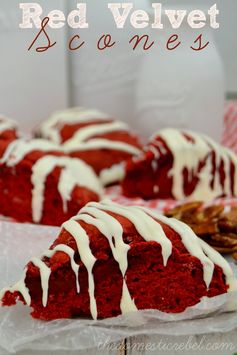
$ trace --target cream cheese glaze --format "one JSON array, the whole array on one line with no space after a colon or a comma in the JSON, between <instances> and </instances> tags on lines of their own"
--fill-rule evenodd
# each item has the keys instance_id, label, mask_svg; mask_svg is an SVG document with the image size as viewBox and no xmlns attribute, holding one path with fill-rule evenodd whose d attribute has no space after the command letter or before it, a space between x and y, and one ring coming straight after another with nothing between
<instances>
[{"instance_id":1,"label":"cream cheese glaze","mask_svg":"<svg viewBox=\"0 0 237 355\"><path fill-rule=\"evenodd\" d=\"M58 183L58 190L61 196L63 203L63 207L65 214L67 211L67 203L70 199L73 190L77 185L85 187L101 196L103 195L103 190L99 181L92 168L82 161L80 160L67 157L63 157L49 156L49 155L40 159L33 165L31 181L33 186L32 193L32 213L33 221L39 223L42 217L44 198L45 183L48 175L57 167L63 168L62 169Z\"/></svg>"},{"instance_id":2,"label":"cream cheese glaze","mask_svg":"<svg viewBox=\"0 0 237 355\"><path fill-rule=\"evenodd\" d=\"M228 263L224 258L196 236L192 230L182 222L159 215L153 210L141 207L125 207L112 202L106 199L100 203L90 203L81 210L78 215L66 222L62 226L75 240L77 247L75 252L67 246L59 245L53 249L45 252L40 258L34 258L31 260L40 272L42 292L42 304L46 307L48 300L48 292L49 286L50 270L42 260L46 256L50 258L58 251L63 252L69 256L71 261L71 266L76 276L77 292L80 292L79 277L80 268L75 265L74 255L78 251L81 260L87 269L88 277L88 290L90 301L90 309L92 317L96 320L98 313L95 296L95 285L93 271L96 260L90 248L90 240L85 229L78 222L83 221L87 224L95 226L104 236L108 241L113 256L119 266L123 280L123 286L120 306L122 314L133 311L137 309L136 305L130 294L126 281L126 273L128 266L128 254L130 246L123 241L123 230L122 226L116 218L111 216L108 212L112 212L129 219L141 236L147 241L155 241L161 245L164 266L166 265L172 253L172 245L170 241L167 237L160 223L161 222L168 226L179 234L183 244L190 254L198 258L203 266L204 280L208 289L212 279L214 270L214 264L219 265L221 267L226 278L226 282L229 286L228 292L237 290L237 282ZM25 283L26 274L25 272L20 282L8 289L5 288L0 295L0 300L6 291L19 291L29 306L31 302L29 292Z\"/></svg>"},{"instance_id":3,"label":"cream cheese glaze","mask_svg":"<svg viewBox=\"0 0 237 355\"><path fill-rule=\"evenodd\" d=\"M105 123L95 124L87 126L82 128L76 132L75 133L72 138L66 141L66 144L69 144L69 142L75 142L73 143L80 142L84 142L90 139L95 136L118 131L126 131L129 129L127 124L123 122L119 121L111 121L113 122Z\"/></svg>"},{"instance_id":4,"label":"cream cheese glaze","mask_svg":"<svg viewBox=\"0 0 237 355\"><path fill-rule=\"evenodd\" d=\"M4 115L0 115L0 134L8 130L15 129L17 126L16 122L8 118L3 116Z\"/></svg>"},{"instance_id":5,"label":"cream cheese glaze","mask_svg":"<svg viewBox=\"0 0 237 355\"><path fill-rule=\"evenodd\" d=\"M191 200L204 199L208 201L224 194L228 196L232 196L231 164L235 166L234 179L234 192L237 197L237 156L228 149L216 143L211 139L204 135L185 130L180 130L167 128L154 135L150 141L149 149L154 155L154 159L159 159L161 154L167 154L167 150L163 144L155 139L156 136L162 139L172 154L173 158L173 166L169 173L172 178L172 194L176 199L181 200L187 197L184 193L183 169L187 168L191 180L193 175L198 177L199 180L193 192L188 197ZM222 161L225 176L224 179L224 186L222 186L221 177L219 171ZM198 172L198 167L201 161L205 163L200 172ZM214 187L210 186L213 179L214 181ZM192 139L187 139L186 135ZM157 167L159 170L159 161ZM213 158L215 162L213 166Z\"/></svg>"},{"instance_id":6,"label":"cream cheese glaze","mask_svg":"<svg viewBox=\"0 0 237 355\"><path fill-rule=\"evenodd\" d=\"M39 130L43 137L49 139L54 142L58 144L62 142L60 134L60 131L63 125L68 124L75 124L97 120L103 119L105 120L111 118L106 114L94 109L86 109L82 107L77 107L73 108L70 108L66 110L53 113L51 117L47 120L42 123Z\"/></svg>"},{"instance_id":7,"label":"cream cheese glaze","mask_svg":"<svg viewBox=\"0 0 237 355\"><path fill-rule=\"evenodd\" d=\"M24 159L26 155L34 151L36 151L47 152L47 153L60 151L60 147L49 141L41 139L26 140L22 139L19 139L12 141L8 146L1 160L1 163L6 163L6 165L10 167L15 166L19 163Z\"/></svg>"},{"instance_id":8,"label":"cream cheese glaze","mask_svg":"<svg viewBox=\"0 0 237 355\"><path fill-rule=\"evenodd\" d=\"M14 285L12 287L4 288L0 291L0 301L6 292L9 291L13 293L15 292L19 292L22 296L27 305L30 306L31 304L31 297L28 289L25 282L27 272L27 268L25 268L21 279Z\"/></svg>"},{"instance_id":9,"label":"cream cheese glaze","mask_svg":"<svg viewBox=\"0 0 237 355\"><path fill-rule=\"evenodd\" d=\"M62 168L57 187L62 199L64 212L67 213L67 202L69 201L74 188L78 185L87 188L96 193L101 197L103 193L103 188L98 178L91 167L81 160L77 158L73 158L64 156L58 156L50 155L50 153L60 150L57 145L49 141L41 139L36 139L29 141L19 139L10 143L3 156L0 162L5 164L10 167L14 167L22 161L26 155L34 151L40 151L48 153L48 155L44 156L36 161L32 167L32 173L31 177L32 187L32 218L35 223L39 223L41 220L44 206L45 188L45 183L49 174L51 174L56 167Z\"/></svg>"},{"instance_id":10,"label":"cream cheese glaze","mask_svg":"<svg viewBox=\"0 0 237 355\"><path fill-rule=\"evenodd\" d=\"M3 154L0 160L0 164L3 164L7 162L10 157L12 153L15 149L21 140L18 139L13 141L9 144L8 145Z\"/></svg>"},{"instance_id":11,"label":"cream cheese glaze","mask_svg":"<svg viewBox=\"0 0 237 355\"><path fill-rule=\"evenodd\" d=\"M121 162L123 163L117 164L115 164L109 168L108 168L101 170L100 175L99 173L99 178L103 186L114 183L120 181L122 181L125 176L125 163Z\"/></svg>"},{"instance_id":12,"label":"cream cheese glaze","mask_svg":"<svg viewBox=\"0 0 237 355\"><path fill-rule=\"evenodd\" d=\"M132 144L118 140L103 138L104 133L105 134L116 132L129 132L129 127L125 122L112 120L110 116L97 110L91 109L86 109L82 107L78 107L56 112L47 120L42 123L38 130L39 135L59 145L61 150L66 154L77 153L86 151L101 150L105 149L108 150L123 152L133 156L138 156L142 150ZM109 184L120 181L124 176L124 169L119 169L117 164L101 172L101 182L105 184ZM73 133L71 138L67 139L64 143L62 142L61 131L65 125L70 125L79 124L82 123L89 123L88 125L77 130ZM103 136L100 138L97 136Z\"/></svg>"},{"instance_id":13,"label":"cream cheese glaze","mask_svg":"<svg viewBox=\"0 0 237 355\"><path fill-rule=\"evenodd\" d=\"M80 151L92 150L101 149L105 149L121 151L134 155L138 155L141 151L140 149L134 146L124 142L108 140L109 139L98 138L94 138L82 143L78 142L72 141L68 143L67 142L63 145L63 149L66 153L70 153Z\"/></svg>"},{"instance_id":14,"label":"cream cheese glaze","mask_svg":"<svg viewBox=\"0 0 237 355\"><path fill-rule=\"evenodd\" d=\"M123 152L136 156L140 154L141 150L133 145L122 141L103 138L95 138L96 136L114 132L119 132L128 131L129 129L128 125L124 122L111 120L111 122L98 122L81 128L75 131L71 138L66 141L60 146L63 151L68 154L87 150L91 151L99 149L105 149ZM53 114L50 118L41 124L39 131L42 136L58 144L62 143L61 132L62 127L67 124L74 124L88 122L96 120L110 120L109 116L96 110L89 110L82 108L73 108L75 109L70 109ZM111 167L112 172L110 173L110 168L106 169L106 171L102 173L101 181L106 181L106 185L118 181L119 181L123 178L124 174L121 169L117 169L117 165Z\"/></svg>"}]
</instances>

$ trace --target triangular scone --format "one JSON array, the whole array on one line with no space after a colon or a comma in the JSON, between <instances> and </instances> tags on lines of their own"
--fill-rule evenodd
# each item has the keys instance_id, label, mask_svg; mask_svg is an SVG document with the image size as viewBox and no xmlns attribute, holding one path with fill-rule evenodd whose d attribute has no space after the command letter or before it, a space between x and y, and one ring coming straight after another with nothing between
<instances>
[{"instance_id":1,"label":"triangular scone","mask_svg":"<svg viewBox=\"0 0 237 355\"><path fill-rule=\"evenodd\" d=\"M232 152L228 149L215 142L207 136L183 129L166 128L153 135L148 144L143 150L140 156L130 159L127 163L125 176L122 182L123 193L129 197L141 197L144 199L166 199L168 198L180 200L187 198L191 200L200 200L209 201L215 198L225 196L237 196L237 155Z\"/></svg>"},{"instance_id":2,"label":"triangular scone","mask_svg":"<svg viewBox=\"0 0 237 355\"><path fill-rule=\"evenodd\" d=\"M236 288L236 281L229 265L224 258L196 236L188 226L174 219L169 219L151 210L140 207L126 207L107 201L99 203L90 203L82 209L78 215L63 224L62 230L51 248L39 258L33 258L26 267L23 278L15 285L2 291L1 296L3 305L8 306L15 304L18 298L33 308L32 316L44 320L50 320L59 318L80 317L105 318L136 311L138 309L155 309L169 313L177 313L182 312L187 308L196 304L205 296L210 297L226 293Z\"/></svg>"},{"instance_id":3,"label":"triangular scone","mask_svg":"<svg viewBox=\"0 0 237 355\"><path fill-rule=\"evenodd\" d=\"M103 191L99 180L92 168L83 161L66 156L60 149L60 147L48 141L41 139L34 139L28 140L18 139L8 143L0 162L0 214L6 216L11 217L20 222L30 222L51 225L60 225L69 218L76 214L79 209L91 201L100 201Z\"/></svg>"}]
</instances>

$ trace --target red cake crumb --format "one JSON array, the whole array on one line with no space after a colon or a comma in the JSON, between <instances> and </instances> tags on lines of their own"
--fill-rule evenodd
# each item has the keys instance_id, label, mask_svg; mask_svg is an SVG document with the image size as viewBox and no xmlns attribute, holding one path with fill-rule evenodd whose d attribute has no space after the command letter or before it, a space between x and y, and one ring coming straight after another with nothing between
<instances>
[{"instance_id":1,"label":"red cake crumb","mask_svg":"<svg viewBox=\"0 0 237 355\"><path fill-rule=\"evenodd\" d=\"M133 154L119 150L114 149L110 147L110 148L97 149L89 150L76 150L68 153L70 156L78 158L84 160L88 164L93 167L94 170L98 176L103 169L107 169L114 165L128 160ZM122 142L132 146L136 148L141 149L141 144L139 141L138 137L128 132L124 131L114 132L98 135L93 136L93 139L102 138L111 141L118 142ZM83 126L88 126L92 124L88 124ZM75 145L76 148L76 142Z\"/></svg>"},{"instance_id":2,"label":"red cake crumb","mask_svg":"<svg viewBox=\"0 0 237 355\"><path fill-rule=\"evenodd\" d=\"M38 221L34 220L32 201L32 192L34 187L32 182L33 170L35 166L41 159L49 157L65 158L69 161L74 161L74 159L66 157L66 155L55 150L41 151L32 145L32 147L22 158L18 163L11 166L11 159L14 158L14 152L0 164L0 214L6 216L11 217L17 221L22 222L30 222L48 225L60 225L66 220L77 213L79 209L90 201L98 201L101 195L94 191L95 186L88 187L84 185L80 186L80 178L72 189L70 198L66 204L66 211L63 205L62 197L58 185L61 177L67 167L60 163L53 165L50 171L50 163L43 168L49 170L45 177L45 181L43 181L43 187L42 215ZM91 168L87 166L86 174L88 174L88 180L93 174L93 182L99 183ZM82 177L85 173L82 168L81 175ZM74 174L74 170L70 172L69 166L69 174ZM42 168L38 173L42 175ZM0 146L4 144L0 140ZM36 199L41 197L39 193ZM69 180L66 184L70 184Z\"/></svg>"},{"instance_id":3,"label":"red cake crumb","mask_svg":"<svg viewBox=\"0 0 237 355\"><path fill-rule=\"evenodd\" d=\"M64 143L73 137L75 134L77 132L83 128L92 126L97 125L105 124L115 122L112 120L93 120L95 121L90 121L82 123L74 124L68 125L70 124L64 124L66 125L60 127L61 144L62 143ZM141 144L139 141L138 137L126 131L121 130L119 131L111 132L100 134L95 134L88 139L102 138L114 141L119 141L127 143L139 148L141 148Z\"/></svg>"},{"instance_id":4,"label":"red cake crumb","mask_svg":"<svg viewBox=\"0 0 237 355\"><path fill-rule=\"evenodd\" d=\"M16 140L18 136L17 129L14 122L8 119L0 117L0 159L1 159L6 150L8 146L12 141Z\"/></svg>"},{"instance_id":5,"label":"red cake crumb","mask_svg":"<svg viewBox=\"0 0 237 355\"><path fill-rule=\"evenodd\" d=\"M8 140L8 141L16 139L18 136L17 130L17 126L16 122L8 118L0 116L0 140Z\"/></svg>"},{"instance_id":6,"label":"red cake crumb","mask_svg":"<svg viewBox=\"0 0 237 355\"><path fill-rule=\"evenodd\" d=\"M107 169L114 165L128 160L133 154L119 150L113 149L112 147L108 148L97 149L87 150L77 150L76 147L76 141L74 147L71 153L69 148L69 155L72 157L81 159L91 166L92 166L98 176L103 169ZM122 142L132 146L136 148L141 149L141 144L137 136L125 131L115 131L117 132L103 133L105 134L95 135L88 140L93 139L105 139L109 141L116 142ZM92 126L95 124L110 123L114 121L110 120L106 121L88 122L83 124L71 126L67 125L63 127L61 133L63 141L65 142L65 137L71 137L74 128L74 133L81 129L85 127Z\"/></svg>"},{"instance_id":7,"label":"red cake crumb","mask_svg":"<svg viewBox=\"0 0 237 355\"><path fill-rule=\"evenodd\" d=\"M100 174L104 169L108 169L115 165L119 164L126 161L130 158L131 158L131 154L124 152L108 149L97 149L95 150L76 151L70 154L71 157L81 159L91 166L97 175L101 175ZM116 181L112 181L111 183L115 182Z\"/></svg>"},{"instance_id":8,"label":"red cake crumb","mask_svg":"<svg viewBox=\"0 0 237 355\"><path fill-rule=\"evenodd\" d=\"M214 142L209 138L193 132L175 129L165 129L153 137L140 155L140 156L127 160L125 176L121 183L124 195L128 197L140 197L144 199L174 199L181 200L188 198L195 200L212 200L217 197L232 196L236 195L236 187L237 181L235 177L237 170L237 158L234 153Z\"/></svg>"},{"instance_id":9,"label":"red cake crumb","mask_svg":"<svg viewBox=\"0 0 237 355\"><path fill-rule=\"evenodd\" d=\"M126 124L120 121L113 120L107 115L98 111L92 110L87 110L80 108L67 110L57 113L52 116L41 125L36 133L37 136L45 138L60 144L66 153L75 158L81 159L91 166L98 176L105 169L109 169L116 165L123 163L133 156L139 154L142 146L137 136L131 132ZM119 178L115 177L115 181L111 181L111 183L117 182Z\"/></svg>"},{"instance_id":10,"label":"red cake crumb","mask_svg":"<svg viewBox=\"0 0 237 355\"><path fill-rule=\"evenodd\" d=\"M4 140L10 142L8 141L12 141L16 139L17 139L18 135L17 137L17 133L15 129L9 129L5 131L0 133L0 140Z\"/></svg>"},{"instance_id":11,"label":"red cake crumb","mask_svg":"<svg viewBox=\"0 0 237 355\"><path fill-rule=\"evenodd\" d=\"M169 225L170 220L166 219L167 223L159 222L166 236L171 241L172 251L165 266L161 251L164 246L153 240L145 240L138 231L136 223L129 218L124 216L130 208L122 207L111 202L105 202L101 204L92 203L86 206L75 218L86 233L89 239L89 247L95 261L92 272L95 287L94 292L97 313L96 318L106 318L121 315L121 304L123 280L120 267L113 254L109 240L97 227L80 219L80 216L92 216L95 210L103 211L106 206L106 214L113 217L122 228L123 233L122 238L124 245L129 248L127 258L128 263L125 280L130 296L137 309L156 309L166 313L180 313L189 307L199 303L203 296L211 297L228 292L229 286L226 282L224 271L227 262L219 255L223 268L216 265L208 288L204 280L204 267L200 259L190 253L182 240L182 236ZM78 293L76 287L76 277L71 265L70 257L66 252L58 251L51 257L42 257L42 261L50 269L49 288L47 300L47 305L43 306L42 300L43 296L40 269L32 262L28 263L25 281L25 285L29 290L33 317L44 320L81 317L91 318L91 303L92 297L89 293L89 277L88 270L80 256L83 251L78 247L75 237L68 230L67 222L54 243L49 250L52 250L58 246L68 246L74 253L74 260L79 267L78 277L80 288ZM18 296L24 303L24 297L14 289L4 292L3 305L8 306L14 305ZM113 235L113 244L115 247L118 236L117 231ZM195 243L199 240L192 232L188 232ZM77 237L84 245L82 232L78 232ZM204 251L202 257L206 258L207 250ZM87 261L91 256L86 252ZM119 213L115 213L113 208L117 208ZM129 212L136 214L136 209ZM103 225L103 217L99 219ZM109 229L112 225L107 223ZM182 232L187 234L187 230Z\"/></svg>"}]
</instances>

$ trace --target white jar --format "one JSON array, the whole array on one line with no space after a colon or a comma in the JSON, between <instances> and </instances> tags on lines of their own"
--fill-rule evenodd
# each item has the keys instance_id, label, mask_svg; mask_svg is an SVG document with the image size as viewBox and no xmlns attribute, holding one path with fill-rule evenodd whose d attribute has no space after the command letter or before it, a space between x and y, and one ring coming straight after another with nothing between
<instances>
[{"instance_id":1,"label":"white jar","mask_svg":"<svg viewBox=\"0 0 237 355\"><path fill-rule=\"evenodd\" d=\"M109 113L115 117L131 124L134 122L134 105L136 86L143 54L142 50L133 51L128 40L138 32L131 26L129 16L123 29L117 29L111 12L108 8L108 1L104 0L94 1L86 0L87 6L87 17L89 25L88 29L81 30L79 33L85 44L83 48L70 54L71 72L72 87L71 94L71 105L81 105L89 107L94 107ZM104 34L111 34L113 41L117 42L113 48L102 51L98 51L96 44L98 40ZM134 9L150 9L150 4L149 0L139 0L139 2L134 4ZM111 0L110 3L117 3L117 0ZM75 31L70 30L71 37ZM140 33L144 32L140 30Z\"/></svg>"},{"instance_id":2,"label":"white jar","mask_svg":"<svg viewBox=\"0 0 237 355\"><path fill-rule=\"evenodd\" d=\"M190 129L202 132L210 136L219 141L221 137L224 111L224 94L223 71L222 64L214 41L213 32L208 25L200 30L193 30L185 21L179 30L173 30L167 21L164 21L164 30L151 29L150 34L155 43L151 50L146 52L146 54L143 58L143 62L136 93L136 124L141 133L147 137L156 131L165 127L173 127ZM168 51L166 48L166 43L169 37L174 33L179 35L182 42L180 46L174 51ZM201 32L203 35L203 42L209 41L210 43L204 50L197 52L190 49L190 45L194 45L194 41ZM190 5L185 4L178 7L184 9L193 10ZM170 2L168 8L173 9L174 5L170 7Z\"/></svg>"}]
</instances>

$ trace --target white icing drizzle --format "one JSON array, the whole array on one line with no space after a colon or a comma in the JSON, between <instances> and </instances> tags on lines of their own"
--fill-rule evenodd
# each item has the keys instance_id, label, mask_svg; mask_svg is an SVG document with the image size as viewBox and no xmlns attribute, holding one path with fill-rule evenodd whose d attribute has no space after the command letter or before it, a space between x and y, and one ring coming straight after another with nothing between
<instances>
[{"instance_id":1,"label":"white icing drizzle","mask_svg":"<svg viewBox=\"0 0 237 355\"><path fill-rule=\"evenodd\" d=\"M100 138L96 139L92 139L86 142L80 143L79 143L72 141L68 143L66 142L63 146L64 151L68 153L70 153L78 151L83 151L99 149L107 149L121 151L134 155L138 155L141 151L140 149L132 145L122 142L118 141L114 141Z\"/></svg>"},{"instance_id":2,"label":"white icing drizzle","mask_svg":"<svg viewBox=\"0 0 237 355\"><path fill-rule=\"evenodd\" d=\"M232 196L231 185L231 177L230 173L231 161L235 167L235 177L234 188L236 196L237 194L237 157L226 148L222 147L204 135L185 130L180 130L168 128L160 131L158 135L167 145L173 156L173 166L169 174L173 177L172 193L175 198L181 200L186 198L184 191L183 170L186 166L191 179L192 173L200 179L192 194L188 196L189 199L194 200L203 199L206 201L210 201L224 193L228 196ZM221 160L224 164L225 177L224 188L222 186L219 171ZM212 160L212 153L215 152L215 158L216 168L214 172L214 188L210 186L213 175L212 171L213 167ZM199 173L198 170L197 172L199 163L206 159L206 163ZM161 151L161 142L155 142L154 136L150 143L158 145ZM184 135L191 137L192 141L188 140ZM166 148L163 153L166 154ZM153 147L151 152L154 152Z\"/></svg>"},{"instance_id":3,"label":"white icing drizzle","mask_svg":"<svg viewBox=\"0 0 237 355\"><path fill-rule=\"evenodd\" d=\"M94 123L85 127L83 127L75 131L71 138L64 142L61 148L66 154L88 150L105 149L124 152L136 156L142 153L140 149L129 143L102 138L92 138L97 136L112 132L128 131L128 126L126 123L119 121L112 121L106 123L100 122ZM42 136L58 144L62 143L62 140L60 132L64 125L67 125L94 121L97 120L110 120L109 116L96 110L87 110L83 108L73 108L61 112L57 112L50 117L47 121L43 122L39 130ZM122 180L124 176L124 172L116 166L109 169L105 169L101 174L101 180L108 184Z\"/></svg>"},{"instance_id":4,"label":"white icing drizzle","mask_svg":"<svg viewBox=\"0 0 237 355\"><path fill-rule=\"evenodd\" d=\"M75 263L74 257L75 251L71 248L68 246L64 244L59 244L55 246L54 249L46 251L43 256L50 258L56 254L54 253L61 252L62 252L68 255L70 259L71 267L75 275L76 280L76 284L77 292L78 294L80 292L80 288L78 276L79 274L79 265Z\"/></svg>"},{"instance_id":5,"label":"white icing drizzle","mask_svg":"<svg viewBox=\"0 0 237 355\"><path fill-rule=\"evenodd\" d=\"M147 150L151 151L154 155L155 159L159 159L160 155L160 154L157 148L156 147L151 145L150 147L149 145L149 150L147 147Z\"/></svg>"},{"instance_id":6,"label":"white icing drizzle","mask_svg":"<svg viewBox=\"0 0 237 355\"><path fill-rule=\"evenodd\" d=\"M213 261L213 263L221 267L224 273L226 278L226 282L229 286L228 292L230 292L237 291L237 281L231 268L229 263L213 248L209 246L206 242L201 239L199 239L199 243L200 243L204 252L207 256L209 258Z\"/></svg>"},{"instance_id":7,"label":"white icing drizzle","mask_svg":"<svg viewBox=\"0 0 237 355\"><path fill-rule=\"evenodd\" d=\"M126 123L119 121L113 121L105 123L97 123L83 127L76 131L75 132L72 137L63 144L63 150L68 153L75 151L99 149L112 149L126 152L135 155L139 154L142 151L131 144L123 142L106 139L93 139L94 136L119 131L128 131L128 126ZM109 116L96 110L87 110L81 107L77 108L69 109L61 112L57 112L50 117L47 121L43 122L39 130L42 136L49 139L58 144L63 143L60 135L60 131L65 124L74 124L88 122L96 120L108 120Z\"/></svg>"},{"instance_id":8,"label":"white icing drizzle","mask_svg":"<svg viewBox=\"0 0 237 355\"><path fill-rule=\"evenodd\" d=\"M125 164L123 163L119 163L121 164L116 164L108 168L101 170L100 175L99 173L99 178L103 186L114 183L115 182L122 181L125 176Z\"/></svg>"},{"instance_id":9,"label":"white icing drizzle","mask_svg":"<svg viewBox=\"0 0 237 355\"><path fill-rule=\"evenodd\" d=\"M134 146L127 143L100 138L95 138L85 142L78 142L75 140L67 141L63 146L63 148L66 153L70 153L83 151L87 151L99 149L105 149L125 152L126 153L137 156L140 154L141 150ZM100 179L103 185L107 185L116 182L120 181L125 177L125 172L123 163L119 164L116 164L109 168L103 169L100 173Z\"/></svg>"},{"instance_id":10,"label":"white icing drizzle","mask_svg":"<svg viewBox=\"0 0 237 355\"><path fill-rule=\"evenodd\" d=\"M213 253L210 251L214 250L210 247L208 248L205 243L203 243L201 239L197 237L190 227L184 223L173 218L168 218L164 216L158 214L153 210L143 207L139 206L135 208L143 210L157 220L165 224L173 229L180 237L185 247L191 255L197 257L203 265L204 280L208 289L212 279L214 270L214 262L222 268L223 272L226 277L226 283L228 283L231 289L237 285L236 280L232 271L229 265L223 257L218 253L214 251Z\"/></svg>"},{"instance_id":11,"label":"white icing drizzle","mask_svg":"<svg viewBox=\"0 0 237 355\"><path fill-rule=\"evenodd\" d=\"M20 140L15 140L13 141L9 144L8 145L4 152L4 153L0 160L0 164L3 164L7 162L10 157L12 153L19 143Z\"/></svg>"},{"instance_id":12,"label":"white icing drizzle","mask_svg":"<svg viewBox=\"0 0 237 355\"><path fill-rule=\"evenodd\" d=\"M110 211L120 215L126 218L131 221L134 225L139 234L147 241L155 241L161 245L163 260L164 265L166 265L169 258L172 252L172 246L171 242L167 237L164 232L162 227L148 214L141 211L135 207L126 207L112 202L108 200L103 200L100 204L96 203L89 203L88 206L94 206L101 209L106 211Z\"/></svg>"},{"instance_id":13,"label":"white icing drizzle","mask_svg":"<svg viewBox=\"0 0 237 355\"><path fill-rule=\"evenodd\" d=\"M33 186L32 191L32 218L34 222L39 223L42 217L44 201L45 183L48 175L57 167L61 167L62 169L58 183L58 190L61 196L63 204L63 209L66 214L67 210L67 204L70 200L72 191L77 185L88 188L90 190L96 193L101 197L103 193L102 185L91 167L81 160L63 156L59 156L47 155L37 160L32 167L32 172L31 181ZM11 168L21 162L26 155L33 151L42 151L48 153L59 150L58 146L49 141L41 139L36 139L29 141L19 139L10 143L4 153L0 161L0 165L4 163Z\"/></svg>"},{"instance_id":14,"label":"white icing drizzle","mask_svg":"<svg viewBox=\"0 0 237 355\"><path fill-rule=\"evenodd\" d=\"M197 257L201 262L203 266L204 278L207 287L209 287L210 283L212 279L214 269L214 265L212 261L207 258L202 249L199 241L192 229L185 224L175 219L171 218L167 218L163 216L156 215L155 212L149 210L149 211L144 208L145 211L150 214L153 218L157 218L161 222L162 222L172 228L176 232L177 232L181 239L185 247L191 255Z\"/></svg>"},{"instance_id":15,"label":"white icing drizzle","mask_svg":"<svg viewBox=\"0 0 237 355\"><path fill-rule=\"evenodd\" d=\"M22 296L27 305L30 306L31 302L31 298L30 295L29 290L26 286L25 281L27 272L27 268L25 268L24 271L22 278L14 285L12 287L4 288L0 291L0 301L2 304L2 300L6 292L8 292L8 291L12 293L17 292L19 292Z\"/></svg>"},{"instance_id":16,"label":"white icing drizzle","mask_svg":"<svg viewBox=\"0 0 237 355\"><path fill-rule=\"evenodd\" d=\"M44 197L45 183L48 175L57 167L63 168L58 183L58 190L60 193L63 203L64 212L67 212L67 202L70 200L73 189L78 185L85 187L96 193L100 196L102 196L103 191L100 183L92 168L82 161L78 159L74 159L66 157L48 156L44 156L35 163L32 168L32 174L31 181L33 186L32 193L32 215L33 221L37 223L41 221L44 202Z\"/></svg>"},{"instance_id":17,"label":"white icing drizzle","mask_svg":"<svg viewBox=\"0 0 237 355\"><path fill-rule=\"evenodd\" d=\"M33 258L29 261L38 268L40 272L42 292L42 303L45 308L47 306L48 298L49 280L51 273L51 271L41 259L45 257L50 258L55 255L56 252L63 252L69 256L71 263L72 270L74 271L76 279L76 284L77 292L80 293L80 287L78 278L79 270L79 265L75 263L74 258L75 253L73 249L66 245L61 244L54 246L54 249L45 251L40 259L38 258ZM29 290L26 286L25 282L27 271L25 268L23 276L20 281L13 286L9 288L5 288L1 290L0 295L0 301L4 295L7 291L12 292L17 292L21 293L27 305L30 306L31 302L31 298Z\"/></svg>"},{"instance_id":18,"label":"white icing drizzle","mask_svg":"<svg viewBox=\"0 0 237 355\"><path fill-rule=\"evenodd\" d=\"M48 302L48 295L49 283L49 279L51 274L51 270L41 259L37 258L33 258L29 261L38 268L40 272L41 285L42 291L42 303L44 307L46 307Z\"/></svg>"},{"instance_id":19,"label":"white icing drizzle","mask_svg":"<svg viewBox=\"0 0 237 355\"><path fill-rule=\"evenodd\" d=\"M129 126L125 123L120 121L114 121L107 123L95 124L84 127L75 132L75 133L72 138L66 141L67 144L73 142L74 144L80 142L84 142L88 140L92 137L98 135L119 131L127 131Z\"/></svg>"},{"instance_id":20,"label":"white icing drizzle","mask_svg":"<svg viewBox=\"0 0 237 355\"><path fill-rule=\"evenodd\" d=\"M137 308L134 302L131 298L126 282L125 277L128 265L128 259L127 255L130 248L123 240L123 229L120 223L114 218L108 214L100 210L100 204L94 204L97 208L91 206L90 204L82 209L76 219L82 220L88 224L95 226L106 238L108 241L114 258L118 263L123 279L122 295L120 305L121 312L122 314L135 311ZM89 215L84 214L88 213Z\"/></svg>"},{"instance_id":21,"label":"white icing drizzle","mask_svg":"<svg viewBox=\"0 0 237 355\"><path fill-rule=\"evenodd\" d=\"M85 266L87 270L88 276L89 291L90 303L90 309L93 319L97 319L97 307L94 293L95 289L93 273L93 269L96 259L93 255L90 248L90 241L88 236L86 232L80 225L80 224L72 219L68 221L63 224L63 228L67 231L72 235L76 242L79 254L82 262Z\"/></svg>"},{"instance_id":22,"label":"white icing drizzle","mask_svg":"<svg viewBox=\"0 0 237 355\"><path fill-rule=\"evenodd\" d=\"M208 289L213 277L214 268L214 264L219 265L221 267L226 278L226 282L229 286L228 293L237 289L237 282L229 265L223 257L204 242L198 238L190 228L182 222L159 215L153 210L148 209L144 207L124 207L110 201L105 200L100 203L90 203L82 209L79 214L63 224L63 227L75 240L80 258L87 270L88 276L88 290L90 301L90 311L93 318L96 319L98 314L95 296L95 286L93 272L93 268L97 260L92 253L90 246L90 239L85 230L78 222L83 221L87 224L95 226L108 241L114 258L118 263L123 279L123 285L120 306L122 314L129 312L135 311L137 308L134 301L131 297L126 281L126 274L128 266L128 254L130 247L123 240L123 228L116 218L108 214L108 211L124 217L130 220L140 235L147 241L155 241L161 245L164 265L165 266L172 252L172 246L170 241L166 236L160 224L162 222L178 233L182 242L189 253L199 259L203 266L203 278ZM79 277L79 267L74 260L75 251L68 246L59 244L52 250L46 251L40 259L34 257L31 261L35 266L39 268L41 280L42 294L42 303L46 308L48 301L48 293L51 270L42 260L43 257L51 258L57 251L61 251L65 253L70 257L72 270L74 271L77 282L77 292L80 292ZM15 286L3 290L0 295L1 300L6 291L14 292L19 291L29 306L31 302L29 291L25 284L26 270L24 276Z\"/></svg>"},{"instance_id":23,"label":"white icing drizzle","mask_svg":"<svg viewBox=\"0 0 237 355\"><path fill-rule=\"evenodd\" d=\"M60 147L49 141L41 139L33 139L29 141L24 140L22 139L18 139L9 144L9 148L5 154L4 155L3 162L6 162L7 166L12 167L16 165L22 161L26 155L34 151L51 152L56 151L60 151Z\"/></svg>"},{"instance_id":24,"label":"white icing drizzle","mask_svg":"<svg viewBox=\"0 0 237 355\"><path fill-rule=\"evenodd\" d=\"M5 117L2 115L0 115L0 134L8 130L11 130L16 128L17 126L16 122L10 119Z\"/></svg>"},{"instance_id":25,"label":"white icing drizzle","mask_svg":"<svg viewBox=\"0 0 237 355\"><path fill-rule=\"evenodd\" d=\"M233 163L234 167L233 182L234 180L233 187L233 192L234 196L237 196L237 158L235 153L230 150L226 148L225 147L225 151L228 156L229 157L231 162Z\"/></svg>"},{"instance_id":26,"label":"white icing drizzle","mask_svg":"<svg viewBox=\"0 0 237 355\"><path fill-rule=\"evenodd\" d=\"M152 166L153 171L157 171L158 167L158 164L156 160L153 160L151 164Z\"/></svg>"},{"instance_id":27,"label":"white icing drizzle","mask_svg":"<svg viewBox=\"0 0 237 355\"><path fill-rule=\"evenodd\" d=\"M158 141L157 143L156 141L156 144L158 148L162 154L166 154L167 150L166 149L163 145L162 142Z\"/></svg>"},{"instance_id":28,"label":"white icing drizzle","mask_svg":"<svg viewBox=\"0 0 237 355\"><path fill-rule=\"evenodd\" d=\"M41 124L39 131L43 137L49 139L58 144L60 144L62 141L60 134L61 127L65 124L76 124L99 119L109 119L108 115L97 110L91 109L86 109L82 107L78 107L72 108L62 111L56 112L47 120Z\"/></svg>"},{"instance_id":29,"label":"white icing drizzle","mask_svg":"<svg viewBox=\"0 0 237 355\"><path fill-rule=\"evenodd\" d=\"M231 162L228 150L227 148L222 147L205 135L204 138L215 153L215 161L217 166L217 170L220 165L221 165L221 161L223 161L225 174L224 187L224 188L221 187L221 183L219 174L216 175L214 181L214 189L218 191L218 188L221 194L222 190L228 197L231 193L231 172L230 170L231 166ZM237 161L237 160L236 156L233 160L233 162Z\"/></svg>"}]
</instances>

